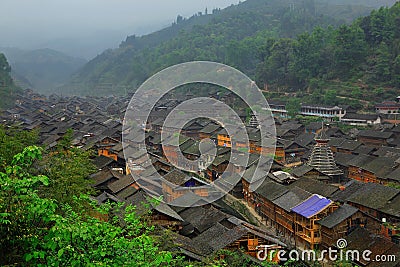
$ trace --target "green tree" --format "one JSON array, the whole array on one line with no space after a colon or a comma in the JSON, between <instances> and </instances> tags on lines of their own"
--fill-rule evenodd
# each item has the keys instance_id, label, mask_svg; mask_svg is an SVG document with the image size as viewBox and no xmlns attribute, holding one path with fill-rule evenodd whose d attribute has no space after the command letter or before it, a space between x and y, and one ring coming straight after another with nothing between
<instances>
[{"instance_id":1,"label":"green tree","mask_svg":"<svg viewBox=\"0 0 400 267\"><path fill-rule=\"evenodd\" d=\"M89 178L90 174L94 173L96 169L90 158L92 152L81 150L83 149L71 146L72 131L67 131L67 133L59 143L55 151L50 151L45 153L43 158L37 165L38 172L51 178L49 185L40 189L40 195L46 198L55 199L61 204L66 204L73 205L73 198L82 194L89 194L93 193L92 182Z\"/></svg>"},{"instance_id":2,"label":"green tree","mask_svg":"<svg viewBox=\"0 0 400 267\"><path fill-rule=\"evenodd\" d=\"M286 108L289 117L294 118L299 112L301 108L301 104L300 99L296 98L291 98L287 101Z\"/></svg>"},{"instance_id":3,"label":"green tree","mask_svg":"<svg viewBox=\"0 0 400 267\"><path fill-rule=\"evenodd\" d=\"M32 175L29 171L33 164L41 158L41 149L37 147L26 147L23 152L15 155L11 165L7 166L4 172L0 172L0 251L0 263L21 265L25 262L30 265L41 266L148 266L175 265L176 261L172 258L172 253L159 250L151 235L154 228L147 225L146 221L136 215L134 207L130 206L124 207L120 206L114 207L110 205L100 206L93 205L92 210L82 209L82 205L74 209L68 204L61 206L64 211L65 216L57 215L57 204L55 200L40 197L38 193L39 186L45 186L50 182L47 177L40 175ZM79 203L89 201L88 197L74 198Z\"/></svg>"},{"instance_id":4,"label":"green tree","mask_svg":"<svg viewBox=\"0 0 400 267\"><path fill-rule=\"evenodd\" d=\"M395 86L400 87L400 55L398 55L395 59L393 65L393 82Z\"/></svg>"},{"instance_id":5,"label":"green tree","mask_svg":"<svg viewBox=\"0 0 400 267\"><path fill-rule=\"evenodd\" d=\"M278 39L274 44L271 49L271 53L269 57L265 63L265 67L267 74L267 80L270 83L286 84L290 81L292 77L290 77L289 68L292 57L293 47L293 40L289 39Z\"/></svg>"},{"instance_id":6,"label":"green tree","mask_svg":"<svg viewBox=\"0 0 400 267\"><path fill-rule=\"evenodd\" d=\"M24 148L28 146L37 144L39 139L38 135L38 131L25 131L17 127L11 127L6 129L0 125L0 171L4 171L6 166L11 163L15 154L22 152Z\"/></svg>"},{"instance_id":7,"label":"green tree","mask_svg":"<svg viewBox=\"0 0 400 267\"><path fill-rule=\"evenodd\" d=\"M350 26L345 25L341 26L337 31L334 46L335 44L335 69L336 73L342 77L348 78L352 73L353 75L353 70L356 70L360 68L360 64L364 61L367 52L367 48L366 44L364 40L364 32L356 25L354 24Z\"/></svg>"},{"instance_id":8,"label":"green tree","mask_svg":"<svg viewBox=\"0 0 400 267\"><path fill-rule=\"evenodd\" d=\"M327 32L332 29L324 29L320 27L316 27L311 34L307 33L304 33L298 36L294 44L294 58L292 66L292 70L301 82L304 83L311 78L316 77L325 72L326 72L326 67L329 66L329 58L324 57L323 50L330 43L329 36Z\"/></svg>"},{"instance_id":9,"label":"green tree","mask_svg":"<svg viewBox=\"0 0 400 267\"><path fill-rule=\"evenodd\" d=\"M22 263L23 255L28 252L30 247L29 238L43 235L44 230L51 221L55 211L56 206L55 201L47 199L40 198L37 193L37 189L40 185L44 185L48 184L48 178L40 175L33 175L29 173L29 169L35 161L41 159L41 150L37 147L29 147L24 149L21 153L15 155L11 163L5 167L4 171L0 172L0 252L0 264L11 264Z\"/></svg>"},{"instance_id":10,"label":"green tree","mask_svg":"<svg viewBox=\"0 0 400 267\"><path fill-rule=\"evenodd\" d=\"M4 54L0 53L0 109L5 108L11 107L13 104L16 98L16 94L21 92L21 89L19 88L14 84L10 74L11 72L11 68L7 61L7 60Z\"/></svg>"},{"instance_id":11,"label":"green tree","mask_svg":"<svg viewBox=\"0 0 400 267\"><path fill-rule=\"evenodd\" d=\"M329 105L337 105L338 102L337 93L335 90L327 90L324 96L324 104Z\"/></svg>"}]
</instances>

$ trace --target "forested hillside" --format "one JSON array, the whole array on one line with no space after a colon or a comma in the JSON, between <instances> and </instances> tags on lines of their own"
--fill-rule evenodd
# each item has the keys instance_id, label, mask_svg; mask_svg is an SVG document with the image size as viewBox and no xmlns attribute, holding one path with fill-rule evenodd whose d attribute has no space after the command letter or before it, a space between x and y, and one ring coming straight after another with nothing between
<instances>
[{"instance_id":1,"label":"forested hillside","mask_svg":"<svg viewBox=\"0 0 400 267\"><path fill-rule=\"evenodd\" d=\"M0 53L0 109L7 108L13 105L15 98L16 94L22 90L16 86L15 85L10 75L11 69L4 54Z\"/></svg>"},{"instance_id":2,"label":"forested hillside","mask_svg":"<svg viewBox=\"0 0 400 267\"><path fill-rule=\"evenodd\" d=\"M336 96L359 99L375 100L379 101L396 97L400 86L400 2L390 8L382 8L372 11L370 15L359 19L350 25L343 25L336 29L318 27L311 33L303 33L295 39L272 39L264 51L265 59L257 71L257 81L259 85L273 91L300 91L300 94L312 93L308 100L315 103L337 104L340 100Z\"/></svg>"},{"instance_id":3,"label":"forested hillside","mask_svg":"<svg viewBox=\"0 0 400 267\"><path fill-rule=\"evenodd\" d=\"M357 17L368 13L372 8L363 6L337 5L311 0L294 2L287 0L280 1L248 0L238 5L234 5L223 10L218 9L197 14L191 18L187 19L178 16L176 23L170 27L150 35L141 37L130 36L115 50L107 50L84 66L74 77L71 83L67 86L62 88L62 93L87 94L100 94L123 93L127 90L133 90L152 74L165 67L182 62L196 60L206 60L222 62L238 68L251 76L255 76L257 67L265 58L270 38L293 38L304 32L310 32L316 26L326 27L330 25L337 26Z\"/></svg>"}]
</instances>

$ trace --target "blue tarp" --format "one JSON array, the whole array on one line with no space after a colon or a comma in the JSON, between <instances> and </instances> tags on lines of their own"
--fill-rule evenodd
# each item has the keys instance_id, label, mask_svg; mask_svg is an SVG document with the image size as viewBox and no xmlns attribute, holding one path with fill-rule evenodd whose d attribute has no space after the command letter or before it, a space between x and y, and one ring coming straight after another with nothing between
<instances>
[{"instance_id":1,"label":"blue tarp","mask_svg":"<svg viewBox=\"0 0 400 267\"><path fill-rule=\"evenodd\" d=\"M317 214L321 211L323 210L332 203L332 201L326 198L316 194L314 194L309 198L304 201L292 209L292 211L307 218L309 218Z\"/></svg>"}]
</instances>

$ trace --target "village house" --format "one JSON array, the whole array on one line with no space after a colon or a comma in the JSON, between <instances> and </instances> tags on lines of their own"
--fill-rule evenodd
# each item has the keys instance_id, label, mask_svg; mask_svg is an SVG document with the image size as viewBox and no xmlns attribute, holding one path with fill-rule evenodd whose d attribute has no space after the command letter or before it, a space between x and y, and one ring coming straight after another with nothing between
<instances>
[{"instance_id":1,"label":"village house","mask_svg":"<svg viewBox=\"0 0 400 267\"><path fill-rule=\"evenodd\" d=\"M387 146L388 144L388 139L392 138L394 134L391 132L386 132L371 130L363 130L361 131L360 131L357 137L358 141L362 142L364 144L372 146Z\"/></svg>"},{"instance_id":2,"label":"village house","mask_svg":"<svg viewBox=\"0 0 400 267\"><path fill-rule=\"evenodd\" d=\"M287 245L260 228L249 224L238 218L227 214L215 208L214 205L207 205L200 207L188 208L178 213L186 223L179 235L176 236L176 241L181 250L188 258L202 261L207 256L209 256L221 249L235 250L239 250L254 258L259 250L258 246L267 245L277 245L285 249Z\"/></svg>"},{"instance_id":3,"label":"village house","mask_svg":"<svg viewBox=\"0 0 400 267\"><path fill-rule=\"evenodd\" d=\"M211 139L213 135L220 131L222 128L221 126L215 123L212 122L210 123L200 130L199 131L199 137L201 140L204 139L208 138Z\"/></svg>"},{"instance_id":4,"label":"village house","mask_svg":"<svg viewBox=\"0 0 400 267\"><path fill-rule=\"evenodd\" d=\"M294 225L295 237L299 237L298 241L305 247L311 249L317 249L322 242L321 231L321 226L317 222L322 219L326 217L337 209L339 207L331 200L316 194L314 194L307 199L290 210L295 213L294 220Z\"/></svg>"},{"instance_id":5,"label":"village house","mask_svg":"<svg viewBox=\"0 0 400 267\"><path fill-rule=\"evenodd\" d=\"M382 157L377 157L369 155L356 155L347 163L348 167L348 178L367 183L389 184L388 183L389 174L394 172L398 165L395 161L398 158ZM398 179L397 177L393 179Z\"/></svg>"},{"instance_id":6,"label":"village house","mask_svg":"<svg viewBox=\"0 0 400 267\"><path fill-rule=\"evenodd\" d=\"M307 164L303 164L303 165L292 168L291 172L290 172L294 177L299 178L308 178L317 180L325 182L328 182L330 179L331 178L320 171L313 167Z\"/></svg>"},{"instance_id":7,"label":"village house","mask_svg":"<svg viewBox=\"0 0 400 267\"><path fill-rule=\"evenodd\" d=\"M340 152L338 153L353 154L359 154L360 151L358 149L363 145L361 141L352 140L344 138L337 138L331 137L328 143L333 153L334 152L335 153Z\"/></svg>"},{"instance_id":8,"label":"village house","mask_svg":"<svg viewBox=\"0 0 400 267\"><path fill-rule=\"evenodd\" d=\"M354 258L353 263L358 266L378 267L381 266L395 267L398 266L398 260L397 260L400 256L400 246L395 244L391 242L385 238L378 235L374 234L367 230L363 228L357 228L346 237L348 250L367 251L371 251L369 258L372 259L376 259L377 255L389 255L394 256L396 260L391 260L384 263L382 262L369 261L363 257Z\"/></svg>"},{"instance_id":9,"label":"village house","mask_svg":"<svg viewBox=\"0 0 400 267\"><path fill-rule=\"evenodd\" d=\"M306 116L315 116L324 118L331 121L335 118L339 118L339 119L345 116L346 112L347 111L342 108L337 106L332 106L312 105L302 105L301 107L300 114Z\"/></svg>"},{"instance_id":10,"label":"village house","mask_svg":"<svg viewBox=\"0 0 400 267\"><path fill-rule=\"evenodd\" d=\"M113 151L110 149L120 143L119 141L110 137L104 137L104 138L100 140L96 146L98 149L98 155L101 156L101 155L114 159L116 162L118 158L118 154Z\"/></svg>"},{"instance_id":11,"label":"village house","mask_svg":"<svg viewBox=\"0 0 400 267\"><path fill-rule=\"evenodd\" d=\"M349 204L359 209L363 214L365 216L364 227L373 233L377 234L381 234L389 239L398 240L396 237L398 232L397 227L400 218L398 206L399 202L399 196L400 190L378 184L370 183L361 183L353 180L346 184L345 184L341 190L336 192L331 198L337 202Z\"/></svg>"},{"instance_id":12,"label":"village house","mask_svg":"<svg viewBox=\"0 0 400 267\"><path fill-rule=\"evenodd\" d=\"M356 227L364 227L365 220L363 215L357 208L347 204L344 204L327 216L323 218L317 222L321 227L321 233L322 247L326 249L330 247L336 246L336 241L342 238L346 238Z\"/></svg>"},{"instance_id":13,"label":"village house","mask_svg":"<svg viewBox=\"0 0 400 267\"><path fill-rule=\"evenodd\" d=\"M393 101L385 101L381 103L375 105L375 109L377 113L382 114L399 114L400 107L400 103Z\"/></svg>"},{"instance_id":14,"label":"village house","mask_svg":"<svg viewBox=\"0 0 400 267\"><path fill-rule=\"evenodd\" d=\"M284 103L275 101L270 101L268 102L269 106L269 109L273 115L274 117L283 118L288 118L287 109L286 111L286 106Z\"/></svg>"},{"instance_id":15,"label":"village house","mask_svg":"<svg viewBox=\"0 0 400 267\"><path fill-rule=\"evenodd\" d=\"M377 114L365 114L351 113L347 113L339 120L343 123L354 126L363 126L376 125L381 123L382 122L381 117Z\"/></svg>"},{"instance_id":16,"label":"village house","mask_svg":"<svg viewBox=\"0 0 400 267\"><path fill-rule=\"evenodd\" d=\"M174 169L165 175L162 183L162 191L166 202L171 202L179 198L189 191L197 195L207 197L208 195L208 191L206 187L201 187L208 184L199 179L192 176L187 175L181 171Z\"/></svg>"}]
</instances>

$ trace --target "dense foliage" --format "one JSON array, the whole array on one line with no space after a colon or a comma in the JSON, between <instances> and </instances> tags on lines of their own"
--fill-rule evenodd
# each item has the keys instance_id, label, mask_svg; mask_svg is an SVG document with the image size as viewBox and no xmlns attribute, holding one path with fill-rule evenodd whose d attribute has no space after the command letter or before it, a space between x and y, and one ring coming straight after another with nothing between
<instances>
[{"instance_id":1,"label":"dense foliage","mask_svg":"<svg viewBox=\"0 0 400 267\"><path fill-rule=\"evenodd\" d=\"M268 39L277 37L292 38L303 32L309 32L317 25L324 27L331 25L338 25L344 23L348 18L352 19L366 13L371 9L365 7L341 6L310 0L295 2L287 0L280 1L249 0L238 5L222 10L215 10L210 14L199 14L189 19L178 17L177 23L166 29L144 37L130 36L118 49L106 51L88 63L75 77L70 85L62 88L63 93L98 94L123 93L127 90L131 90L135 88L151 75L165 67L183 62L197 60L205 60L222 62L238 68L250 76L254 76L256 72L256 66L265 59L271 43ZM331 17L334 12L335 18Z\"/></svg>"},{"instance_id":2,"label":"dense foliage","mask_svg":"<svg viewBox=\"0 0 400 267\"><path fill-rule=\"evenodd\" d=\"M39 139L38 132L36 131L23 131L19 128L15 128L11 127L6 128L0 125L0 171L4 172L6 167L6 166L10 165L12 161L15 154L22 152L25 147L37 144Z\"/></svg>"},{"instance_id":3,"label":"dense foliage","mask_svg":"<svg viewBox=\"0 0 400 267\"><path fill-rule=\"evenodd\" d=\"M9 264L43 266L95 266L99 265L112 266L156 266L174 264L182 261L169 252L160 250L155 242L154 227L148 225L146 216L139 217L135 213L135 208L109 205L99 206L88 198L87 194L92 192L87 176L95 171L89 154L71 146L72 130L68 131L55 149L47 151L35 145L38 141L38 133L12 128L0 128L0 160L0 265Z\"/></svg>"},{"instance_id":4,"label":"dense foliage","mask_svg":"<svg viewBox=\"0 0 400 267\"><path fill-rule=\"evenodd\" d=\"M363 99L389 98L397 96L397 90L400 86L400 3L398 3L391 8L382 8L372 11L370 15L359 19L350 25L343 25L336 29L318 27L310 33L303 33L295 39L273 39L265 52L266 56L264 62L260 65L257 73L258 83L262 86L268 85L270 89L284 88L286 92L306 88L313 94L310 98L311 102L331 104L338 104L341 100L335 96L339 95L349 98Z\"/></svg>"},{"instance_id":5,"label":"dense foliage","mask_svg":"<svg viewBox=\"0 0 400 267\"><path fill-rule=\"evenodd\" d=\"M17 93L21 92L21 89L16 86L15 85L10 75L11 69L11 68L4 54L0 53L0 109L2 109L7 108L12 106L15 100L16 96Z\"/></svg>"},{"instance_id":6,"label":"dense foliage","mask_svg":"<svg viewBox=\"0 0 400 267\"><path fill-rule=\"evenodd\" d=\"M53 199L40 197L38 187L49 185L49 179L42 175L32 175L29 171L35 161L41 159L41 149L37 147L27 147L23 152L16 155L10 165L6 167L5 171L0 173L0 236L0 264L21 264L25 262L30 265L41 266L58 266L62 265L75 266L120 266L124 265L133 266L154 266L167 265L173 261L171 253L160 251L149 233L153 230L141 217L136 216L134 207L127 207L124 212L115 209L111 210L109 205L98 207L93 205L91 210L78 205L75 209L66 203L62 205ZM75 198L77 203L89 203L89 198ZM59 207L63 210L62 215L56 211Z\"/></svg>"}]
</instances>

